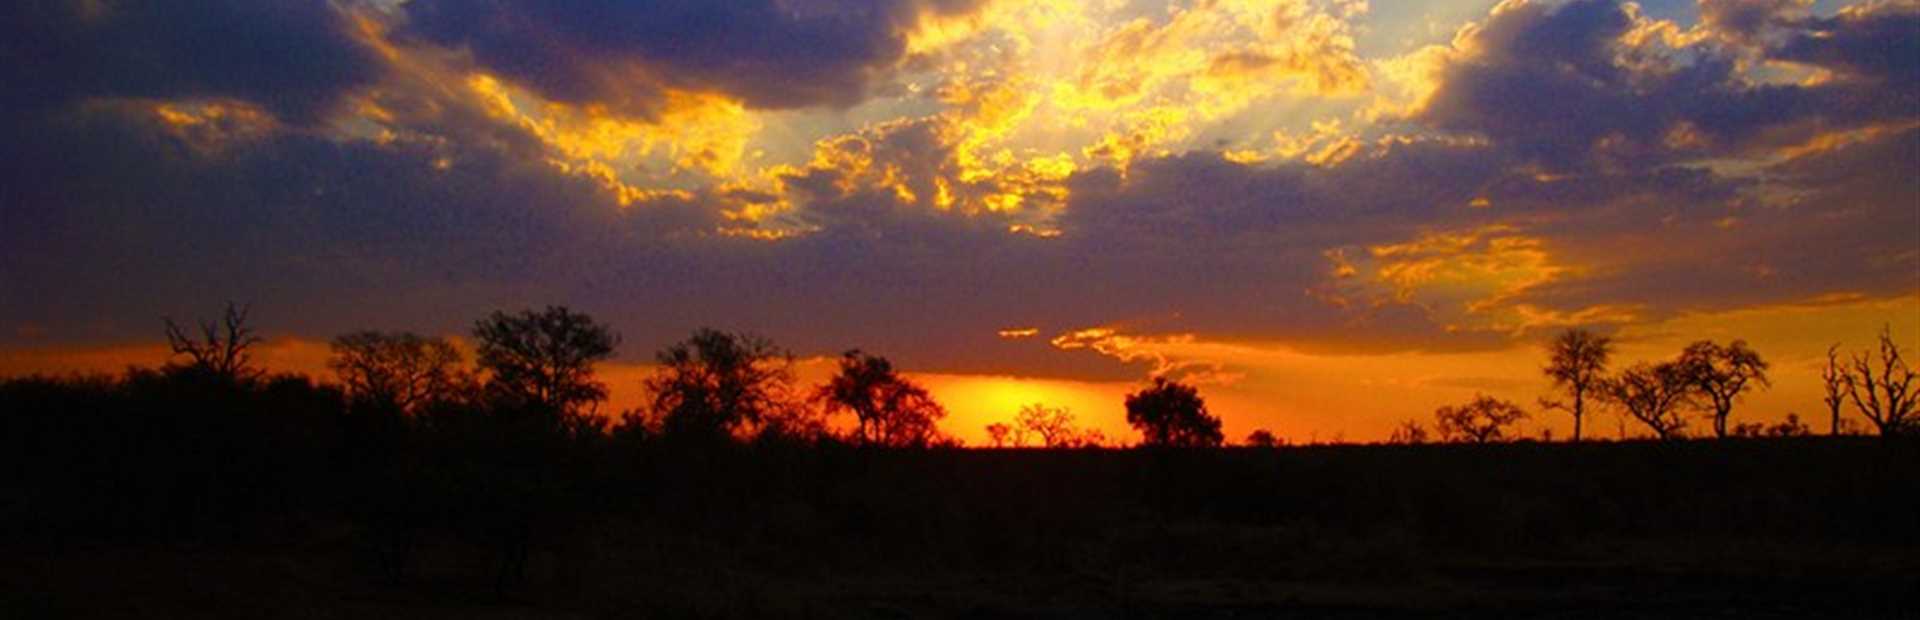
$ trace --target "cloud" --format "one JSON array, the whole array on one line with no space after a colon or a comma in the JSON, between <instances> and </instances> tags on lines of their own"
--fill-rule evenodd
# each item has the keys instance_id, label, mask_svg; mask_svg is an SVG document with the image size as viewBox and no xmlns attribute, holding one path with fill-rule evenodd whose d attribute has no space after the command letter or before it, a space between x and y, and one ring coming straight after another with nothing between
<instances>
[{"instance_id":1,"label":"cloud","mask_svg":"<svg viewBox=\"0 0 1920 620\"><path fill-rule=\"evenodd\" d=\"M1896 35L1915 18L1911 3L1868 4L1833 18L1793 18L1790 5L1706 5L1702 27L1748 38L1769 23L1779 44L1763 43L1762 56L1832 71L1849 79L1783 82L1757 75L1740 52L1706 38L1683 36L1678 27L1645 16L1633 5L1604 0L1579 0L1556 4L1514 0L1501 4L1486 21L1463 29L1449 46L1421 51L1430 66L1438 58L1432 91L1411 117L1438 129L1483 136L1512 153L1516 159L1554 170L1650 168L1680 162L1747 156L1832 131L1908 117L1920 97L1913 74L1911 37Z\"/></svg>"},{"instance_id":2,"label":"cloud","mask_svg":"<svg viewBox=\"0 0 1920 620\"><path fill-rule=\"evenodd\" d=\"M975 0L890 0L883 2L853 2L837 0L753 0L745 2L710 2L699 0L650 0L577 6L535 0L476 3L439 0L410 0L402 6L406 21L401 37L468 51L476 64L553 100L577 105L598 104L641 118L653 118L670 90L723 93L756 108L777 109L826 104L846 107L864 100L905 58L909 36L925 23L978 10Z\"/></svg>"},{"instance_id":3,"label":"cloud","mask_svg":"<svg viewBox=\"0 0 1920 620\"><path fill-rule=\"evenodd\" d=\"M325 0L292 0L281 2L230 0L138 1L124 2L13 2L0 9L0 81L9 85L0 97L13 112L56 109L85 98L232 98L259 104L287 122L310 124L321 120L346 92L379 79L383 67L374 51L363 44L353 21Z\"/></svg>"}]
</instances>

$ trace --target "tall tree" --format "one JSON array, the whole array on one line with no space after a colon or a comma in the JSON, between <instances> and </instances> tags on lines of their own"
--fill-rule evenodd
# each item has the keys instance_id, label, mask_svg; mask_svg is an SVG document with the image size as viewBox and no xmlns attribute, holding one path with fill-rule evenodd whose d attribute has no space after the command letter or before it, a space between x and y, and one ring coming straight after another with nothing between
<instances>
[{"instance_id":1,"label":"tall tree","mask_svg":"<svg viewBox=\"0 0 1920 620\"><path fill-rule=\"evenodd\" d=\"M619 336L587 315L561 306L549 306L543 311L526 310L513 314L497 311L476 323L473 333L478 344L477 365L487 373L487 389L494 395L522 403L539 406L561 414L579 413L582 406L592 407L607 397L606 386L595 379L593 365L610 357L619 341Z\"/></svg>"},{"instance_id":2,"label":"tall tree","mask_svg":"<svg viewBox=\"0 0 1920 620\"><path fill-rule=\"evenodd\" d=\"M1724 438L1728 432L1727 423L1733 406L1741 394L1754 384L1768 388L1771 384L1766 374L1769 365L1742 340L1736 340L1724 347L1708 340L1691 343L1684 349L1677 363L1686 371L1694 389L1701 395L1706 397L1706 404L1711 407L1713 427L1717 437Z\"/></svg>"},{"instance_id":3,"label":"tall tree","mask_svg":"<svg viewBox=\"0 0 1920 620\"><path fill-rule=\"evenodd\" d=\"M467 378L461 368L463 357L459 350L445 339L403 332L360 331L338 336L331 343L332 354L328 364L342 382L351 398L400 412L412 412L423 404L448 397L466 384Z\"/></svg>"},{"instance_id":4,"label":"tall tree","mask_svg":"<svg viewBox=\"0 0 1920 620\"><path fill-rule=\"evenodd\" d=\"M200 321L198 337L191 335L171 318L165 318L167 338L173 355L186 355L189 363L175 368L182 368L226 381L250 381L259 377L263 372L251 365L250 348L262 342L248 323L249 308L228 302L220 322Z\"/></svg>"},{"instance_id":5,"label":"tall tree","mask_svg":"<svg viewBox=\"0 0 1920 620\"><path fill-rule=\"evenodd\" d=\"M1623 371L1618 377L1608 381L1603 390L1608 400L1618 406L1634 419L1646 425L1661 439L1676 439L1682 436L1686 425L1682 409L1692 404L1693 383L1687 370L1679 364L1672 362L1653 364L1642 362Z\"/></svg>"},{"instance_id":6,"label":"tall tree","mask_svg":"<svg viewBox=\"0 0 1920 620\"><path fill-rule=\"evenodd\" d=\"M1605 371L1612 352L1612 338L1594 334L1586 330L1576 328L1565 331L1549 345L1550 361L1543 370L1553 381L1554 385L1567 393L1571 400L1563 401L1541 398L1540 403L1543 408L1564 410L1571 414L1574 422L1572 440L1578 443L1582 436L1583 421L1588 398L1596 393L1605 378Z\"/></svg>"},{"instance_id":7,"label":"tall tree","mask_svg":"<svg viewBox=\"0 0 1920 620\"><path fill-rule=\"evenodd\" d=\"M1436 428L1444 441L1475 443L1491 443L1505 441L1515 437L1509 431L1511 427L1529 416L1524 410L1514 403L1483 395L1478 395L1470 402L1457 406L1442 406L1435 411Z\"/></svg>"},{"instance_id":8,"label":"tall tree","mask_svg":"<svg viewBox=\"0 0 1920 620\"><path fill-rule=\"evenodd\" d=\"M814 399L822 404L829 415L851 412L858 422L854 439L865 444L903 447L925 447L938 437L936 424L947 412L920 386L900 376L886 358L851 350L842 355L837 375L815 392Z\"/></svg>"},{"instance_id":9,"label":"tall tree","mask_svg":"<svg viewBox=\"0 0 1920 620\"><path fill-rule=\"evenodd\" d=\"M1916 408L1920 406L1920 390L1915 389L1915 381L1920 375L1908 366L1888 326L1883 329L1878 338L1877 359L1872 351L1859 352L1853 356L1850 368L1846 370L1846 386L1848 397L1858 410L1873 423L1881 436L1890 437L1920 432L1920 419L1915 416Z\"/></svg>"},{"instance_id":10,"label":"tall tree","mask_svg":"<svg viewBox=\"0 0 1920 620\"><path fill-rule=\"evenodd\" d=\"M1220 420L1209 413L1203 399L1198 394L1196 388L1160 377L1154 379L1153 385L1125 397L1128 423L1144 435L1143 445L1177 447L1208 447L1220 445L1224 440Z\"/></svg>"},{"instance_id":11,"label":"tall tree","mask_svg":"<svg viewBox=\"0 0 1920 620\"><path fill-rule=\"evenodd\" d=\"M793 407L791 356L762 337L701 328L685 340L659 352L656 357L661 368L644 383L651 396L652 413L667 434L715 439L735 436L754 430L767 419L780 417Z\"/></svg>"}]
</instances>

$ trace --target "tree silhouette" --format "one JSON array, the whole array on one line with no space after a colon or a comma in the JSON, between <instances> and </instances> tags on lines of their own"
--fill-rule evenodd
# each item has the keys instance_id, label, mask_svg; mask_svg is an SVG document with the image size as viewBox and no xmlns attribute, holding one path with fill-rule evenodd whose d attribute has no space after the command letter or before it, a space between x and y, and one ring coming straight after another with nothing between
<instances>
[{"instance_id":1,"label":"tree silhouette","mask_svg":"<svg viewBox=\"0 0 1920 620\"><path fill-rule=\"evenodd\" d=\"M1612 338L1596 335L1583 329L1566 330L1549 345L1551 355L1550 362L1543 370L1553 381L1554 385L1566 391L1570 398L1569 402L1541 398L1539 403L1543 408L1564 410L1570 413L1574 422L1572 441L1580 442L1587 398L1594 393L1605 379L1604 373L1612 351Z\"/></svg>"},{"instance_id":2,"label":"tree silhouette","mask_svg":"<svg viewBox=\"0 0 1920 620\"><path fill-rule=\"evenodd\" d=\"M1010 447L1020 447L1020 438L1015 436L1014 428L1008 424L1003 422L988 423L985 428L993 447L999 448Z\"/></svg>"},{"instance_id":3,"label":"tree silhouette","mask_svg":"<svg viewBox=\"0 0 1920 620\"><path fill-rule=\"evenodd\" d=\"M925 447L939 435L935 424L947 413L923 388L900 376L886 358L849 350L840 359L838 374L817 390L813 398L822 404L829 415L845 412L854 414L858 422L854 439L865 444L904 447Z\"/></svg>"},{"instance_id":4,"label":"tree silhouette","mask_svg":"<svg viewBox=\"0 0 1920 620\"><path fill-rule=\"evenodd\" d=\"M1677 362L1685 370L1695 390L1706 398L1706 404L1711 406L1713 425L1717 437L1726 438L1728 431L1727 422L1734 404L1740 395L1753 383L1765 387L1772 385L1765 373L1769 365L1742 340L1736 340L1724 347L1708 340L1694 342L1686 347Z\"/></svg>"},{"instance_id":5,"label":"tree silhouette","mask_svg":"<svg viewBox=\"0 0 1920 620\"><path fill-rule=\"evenodd\" d=\"M1387 442L1394 444L1416 445L1426 443L1430 437L1425 427L1416 420L1404 420L1391 434Z\"/></svg>"},{"instance_id":6,"label":"tree silhouette","mask_svg":"<svg viewBox=\"0 0 1920 620\"><path fill-rule=\"evenodd\" d=\"M1920 373L1909 368L1887 325L1878 336L1877 360L1871 351L1858 352L1852 357L1850 367L1844 370L1847 395L1858 411L1873 423L1881 436L1891 437L1920 432L1920 418L1915 417L1916 407L1920 405L1920 390L1915 390L1914 382Z\"/></svg>"},{"instance_id":7,"label":"tree silhouette","mask_svg":"<svg viewBox=\"0 0 1920 620\"><path fill-rule=\"evenodd\" d=\"M1249 434L1246 439L1246 445L1254 447L1259 447L1270 448L1280 445L1280 440L1272 433L1265 429L1257 429Z\"/></svg>"},{"instance_id":8,"label":"tree silhouette","mask_svg":"<svg viewBox=\"0 0 1920 620\"><path fill-rule=\"evenodd\" d=\"M410 413L430 401L446 398L466 385L469 379L461 368L463 357L458 349L444 338L432 338L404 332L359 331L336 337L331 343L332 356L328 363L353 399L397 412Z\"/></svg>"},{"instance_id":9,"label":"tree silhouette","mask_svg":"<svg viewBox=\"0 0 1920 620\"><path fill-rule=\"evenodd\" d=\"M1024 446L1028 437L1037 436L1045 448L1065 448L1096 444L1104 437L1090 431L1082 431L1074 426L1074 416L1068 407L1048 407L1040 402L1023 407L1016 417L1012 438L1015 446Z\"/></svg>"},{"instance_id":10,"label":"tree silhouette","mask_svg":"<svg viewBox=\"0 0 1920 620\"><path fill-rule=\"evenodd\" d=\"M1460 406L1442 406L1435 411L1436 426L1442 440L1454 442L1488 443L1505 441L1514 438L1507 432L1509 427L1528 417L1527 413L1516 404L1484 395L1476 395L1472 401Z\"/></svg>"},{"instance_id":11,"label":"tree silhouette","mask_svg":"<svg viewBox=\"0 0 1920 620\"><path fill-rule=\"evenodd\" d=\"M493 395L521 403L538 406L557 413L571 415L584 405L594 405L606 398L606 386L593 378L593 364L610 357L620 337L584 313L573 312L562 306L550 306L540 313L528 309L514 315L497 311L476 323L473 333L478 343L477 360L479 367L488 373L487 388Z\"/></svg>"},{"instance_id":12,"label":"tree silhouette","mask_svg":"<svg viewBox=\"0 0 1920 620\"><path fill-rule=\"evenodd\" d=\"M1797 414L1789 413L1784 421L1766 427L1764 431L1765 436L1774 437L1803 437L1811 434L1811 430L1802 421Z\"/></svg>"},{"instance_id":13,"label":"tree silhouette","mask_svg":"<svg viewBox=\"0 0 1920 620\"><path fill-rule=\"evenodd\" d=\"M1208 447L1220 445L1223 441L1220 419L1209 414L1203 399L1198 394L1196 388L1160 377L1155 379L1152 385L1126 397L1127 422L1144 435L1143 445L1171 447Z\"/></svg>"},{"instance_id":14,"label":"tree silhouette","mask_svg":"<svg viewBox=\"0 0 1920 620\"><path fill-rule=\"evenodd\" d=\"M169 345L174 356L184 355L188 357L188 364L175 367L229 382L249 381L260 377L264 372L251 366L250 348L262 341L247 324L249 309L228 302L220 322L204 321L199 322L200 335L196 337L190 335L171 318L164 318Z\"/></svg>"},{"instance_id":15,"label":"tree silhouette","mask_svg":"<svg viewBox=\"0 0 1920 620\"><path fill-rule=\"evenodd\" d=\"M1627 412L1629 416L1645 424L1661 439L1674 439L1680 437L1686 425L1682 409L1690 404L1693 391L1692 377L1684 366L1671 362L1652 364L1642 362L1627 369L1605 384L1604 392L1609 400Z\"/></svg>"},{"instance_id":16,"label":"tree silhouette","mask_svg":"<svg viewBox=\"0 0 1920 620\"><path fill-rule=\"evenodd\" d=\"M791 357L766 339L748 334L732 334L702 327L685 340L659 352L655 357L662 367L644 383L651 396L652 414L667 434L684 437L725 438L746 433L771 418L779 418L793 408Z\"/></svg>"},{"instance_id":17,"label":"tree silhouette","mask_svg":"<svg viewBox=\"0 0 1920 620\"><path fill-rule=\"evenodd\" d=\"M1823 402L1828 408L1830 416L1830 426L1829 435L1838 436L1841 432L1841 415L1847 401L1846 389L1847 379L1847 369L1839 360L1839 344L1835 343L1829 347L1826 353L1826 365L1822 368L1821 375L1824 390Z\"/></svg>"}]
</instances>

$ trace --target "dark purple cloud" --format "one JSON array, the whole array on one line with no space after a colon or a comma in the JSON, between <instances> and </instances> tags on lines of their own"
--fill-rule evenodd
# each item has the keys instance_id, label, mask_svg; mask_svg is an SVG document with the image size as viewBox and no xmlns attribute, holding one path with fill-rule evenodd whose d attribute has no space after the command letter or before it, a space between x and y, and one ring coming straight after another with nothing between
<instances>
[{"instance_id":1,"label":"dark purple cloud","mask_svg":"<svg viewBox=\"0 0 1920 620\"><path fill-rule=\"evenodd\" d=\"M252 101L295 123L309 123L323 117L344 92L378 79L382 66L374 52L362 45L346 16L324 0L135 0L120 2L73 2L54 0L24 0L0 6L0 97L11 113L58 108L88 97L223 97Z\"/></svg>"},{"instance_id":2,"label":"dark purple cloud","mask_svg":"<svg viewBox=\"0 0 1920 620\"><path fill-rule=\"evenodd\" d=\"M1742 37L1766 28L1772 36L1761 55L1836 71L1841 78L1814 84L1761 83L1740 72L1739 51L1704 41L1681 52L1661 49L1655 37L1633 46L1625 35L1635 26L1631 12L1613 0L1577 0L1561 4L1531 3L1512 6L1488 19L1471 37L1469 54L1450 63L1431 102L1416 119L1438 129L1488 137L1521 161L1555 170L1642 169L1716 157L1735 157L1809 138L1820 132L1911 117L1920 106L1920 87L1913 78L1920 61L1912 34L1920 8L1907 3L1884 4L1851 16L1796 19L1782 16L1777 7L1708 5L1702 15Z\"/></svg>"},{"instance_id":3,"label":"dark purple cloud","mask_svg":"<svg viewBox=\"0 0 1920 620\"><path fill-rule=\"evenodd\" d=\"M660 105L664 88L723 92L759 108L787 108L824 104L845 106L860 102L906 53L907 35L925 15L951 16L977 9L977 0L792 1L594 0L589 2L412 0L404 5L406 23L402 36L471 52L476 63L554 100L580 104L597 103L645 116Z\"/></svg>"}]
</instances>

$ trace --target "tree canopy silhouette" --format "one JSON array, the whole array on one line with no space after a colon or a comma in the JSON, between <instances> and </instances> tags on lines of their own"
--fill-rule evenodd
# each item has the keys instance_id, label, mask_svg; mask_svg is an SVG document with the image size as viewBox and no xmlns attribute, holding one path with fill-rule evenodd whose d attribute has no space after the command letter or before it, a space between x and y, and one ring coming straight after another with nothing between
<instances>
[{"instance_id":1,"label":"tree canopy silhouette","mask_svg":"<svg viewBox=\"0 0 1920 620\"><path fill-rule=\"evenodd\" d=\"M1163 378L1155 378L1152 385L1126 397L1125 405L1129 424L1142 433L1144 445L1174 447L1210 447L1220 445L1224 440L1220 420L1209 413L1204 402L1194 387Z\"/></svg>"},{"instance_id":2,"label":"tree canopy silhouette","mask_svg":"<svg viewBox=\"0 0 1920 620\"><path fill-rule=\"evenodd\" d=\"M1729 432L1727 422L1734 404L1740 395L1755 383L1764 387L1772 385L1766 374L1769 365L1741 339L1723 347L1709 340L1695 342L1686 347L1677 362L1685 370L1694 389L1706 398L1706 404L1711 406L1713 426L1717 437L1725 438Z\"/></svg>"},{"instance_id":3,"label":"tree canopy silhouette","mask_svg":"<svg viewBox=\"0 0 1920 620\"><path fill-rule=\"evenodd\" d=\"M886 358L851 350L844 353L839 363L839 371L828 383L819 387L814 396L829 415L850 412L856 417L858 424L853 439L865 444L903 447L925 447L939 436L936 425L947 413L922 387L900 376Z\"/></svg>"},{"instance_id":4,"label":"tree canopy silhouette","mask_svg":"<svg viewBox=\"0 0 1920 620\"><path fill-rule=\"evenodd\" d=\"M1570 401L1561 401L1543 398L1539 401L1543 408L1566 410L1574 419L1572 440L1580 442L1587 399L1598 390L1605 377L1605 370L1612 352L1611 338L1594 334L1586 330L1577 328L1565 331L1548 346L1551 356L1549 363L1543 370L1556 386L1566 392Z\"/></svg>"},{"instance_id":5,"label":"tree canopy silhouette","mask_svg":"<svg viewBox=\"0 0 1920 620\"><path fill-rule=\"evenodd\" d=\"M336 337L331 343L332 355L328 364L342 383L351 399L408 414L428 402L446 398L464 388L470 379L462 369L463 355L447 340L403 332L358 331Z\"/></svg>"},{"instance_id":6,"label":"tree canopy silhouette","mask_svg":"<svg viewBox=\"0 0 1920 620\"><path fill-rule=\"evenodd\" d=\"M662 367L644 383L651 396L652 415L668 435L724 438L749 432L768 419L780 417L793 407L791 356L762 337L701 328L684 341L660 351L655 358Z\"/></svg>"},{"instance_id":7,"label":"tree canopy silhouette","mask_svg":"<svg viewBox=\"0 0 1920 620\"><path fill-rule=\"evenodd\" d=\"M578 413L580 407L594 405L607 398L606 386L594 379L593 364L610 357L619 341L619 336L584 313L574 312L562 306L550 306L540 312L525 310L512 315L498 310L475 324L474 335L478 343L477 360L479 367L488 373L487 387L490 394L526 404L540 406L562 414Z\"/></svg>"},{"instance_id":8,"label":"tree canopy silhouette","mask_svg":"<svg viewBox=\"0 0 1920 620\"><path fill-rule=\"evenodd\" d=\"M1516 404L1484 395L1478 395L1470 402L1457 406L1441 406L1435 413L1437 431L1443 440L1456 442L1487 443L1506 441L1516 437L1510 433L1510 427L1527 418L1527 413Z\"/></svg>"},{"instance_id":9,"label":"tree canopy silhouette","mask_svg":"<svg viewBox=\"0 0 1920 620\"><path fill-rule=\"evenodd\" d=\"M1675 439L1681 436L1686 425L1682 410L1692 404L1693 380L1686 367L1674 362L1666 362L1655 364L1643 362L1630 367L1606 383L1605 390L1608 400L1618 406L1634 419L1646 425L1661 439Z\"/></svg>"}]
</instances>

